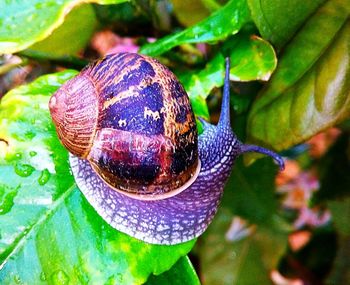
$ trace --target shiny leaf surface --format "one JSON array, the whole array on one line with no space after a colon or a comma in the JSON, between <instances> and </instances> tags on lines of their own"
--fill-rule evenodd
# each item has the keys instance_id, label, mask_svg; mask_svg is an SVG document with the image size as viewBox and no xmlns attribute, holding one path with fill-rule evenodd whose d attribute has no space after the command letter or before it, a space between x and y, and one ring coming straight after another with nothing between
<instances>
[{"instance_id":1,"label":"shiny leaf surface","mask_svg":"<svg viewBox=\"0 0 350 285\"><path fill-rule=\"evenodd\" d=\"M37 42L41 41L49 36L57 28L63 23L65 17L74 7L87 2L103 4L114 4L124 2L127 0L92 0L84 1L80 0L76 1L70 0L55 1L49 0L25 0L23 1L9 0L0 2L0 54L17 52L26 48Z\"/></svg>"},{"instance_id":2,"label":"shiny leaf surface","mask_svg":"<svg viewBox=\"0 0 350 285\"><path fill-rule=\"evenodd\" d=\"M248 133L250 142L261 143L268 145L278 150L285 149L295 144L302 142L318 132L336 124L349 117L350 113L349 86L350 70L349 65L350 43L350 23L347 19L350 7L341 1L329 1L318 10L288 46L282 56L278 66L268 85L263 90L255 102L250 113L248 121ZM317 33L320 29L323 33Z\"/></svg>"}]
</instances>

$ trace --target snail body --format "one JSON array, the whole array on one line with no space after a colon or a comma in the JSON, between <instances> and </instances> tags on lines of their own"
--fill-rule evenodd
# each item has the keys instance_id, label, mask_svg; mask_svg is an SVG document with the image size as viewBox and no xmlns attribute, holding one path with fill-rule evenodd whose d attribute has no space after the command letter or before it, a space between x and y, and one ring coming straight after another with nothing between
<instances>
[{"instance_id":1,"label":"snail body","mask_svg":"<svg viewBox=\"0 0 350 285\"><path fill-rule=\"evenodd\" d=\"M231 131L229 105L229 63L227 59L223 101L219 124L215 126L201 119L205 131L198 137L195 119L188 96L174 75L157 61L146 56L128 53L118 53L104 58L88 66L78 75L64 84L50 99L49 107L60 140L70 153L70 163L77 185L101 217L114 228L146 242L157 244L177 244L197 237L207 228L216 213L225 185L237 156L244 152L255 151L272 156L283 169L283 159L272 151L256 146L242 144Z\"/></svg>"}]
</instances>

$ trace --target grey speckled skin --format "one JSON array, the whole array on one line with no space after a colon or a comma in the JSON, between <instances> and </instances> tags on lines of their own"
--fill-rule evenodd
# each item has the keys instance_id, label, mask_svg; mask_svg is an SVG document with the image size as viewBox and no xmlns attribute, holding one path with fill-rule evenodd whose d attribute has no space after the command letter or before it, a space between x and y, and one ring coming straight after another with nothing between
<instances>
[{"instance_id":1,"label":"grey speckled skin","mask_svg":"<svg viewBox=\"0 0 350 285\"><path fill-rule=\"evenodd\" d=\"M199 236L204 232L212 220L216 212L223 193L224 186L229 176L235 160L237 156L244 152L251 151L259 152L272 156L283 170L283 159L271 151L257 146L245 145L239 142L231 129L229 115L229 80L228 76L229 64L227 59L226 64L226 73L221 117L217 127L202 120L204 127L204 131L199 137L199 158L201 162L200 174L194 183L187 189L175 196L163 200L149 201L136 200L126 196L112 189L100 179L98 175L94 173L88 161L70 155L70 162L77 185L90 203L104 220L118 230L143 241L155 244L175 244L187 241Z\"/></svg>"}]
</instances>

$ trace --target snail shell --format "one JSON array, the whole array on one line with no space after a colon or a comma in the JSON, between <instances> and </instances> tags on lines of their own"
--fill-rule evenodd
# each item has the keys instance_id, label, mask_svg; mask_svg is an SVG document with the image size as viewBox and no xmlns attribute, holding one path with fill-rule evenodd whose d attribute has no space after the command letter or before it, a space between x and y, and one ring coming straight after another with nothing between
<instances>
[{"instance_id":1,"label":"snail shell","mask_svg":"<svg viewBox=\"0 0 350 285\"><path fill-rule=\"evenodd\" d=\"M198 136L195 118L187 94L172 72L156 60L142 55L127 53L116 53L99 60L85 68L79 75L65 83L51 98L49 105L50 111L60 139L63 144L72 154L88 160L95 171L102 179L114 189L134 198L150 200L167 198L182 191L192 184L200 170L200 163L198 159Z\"/></svg>"}]
</instances>

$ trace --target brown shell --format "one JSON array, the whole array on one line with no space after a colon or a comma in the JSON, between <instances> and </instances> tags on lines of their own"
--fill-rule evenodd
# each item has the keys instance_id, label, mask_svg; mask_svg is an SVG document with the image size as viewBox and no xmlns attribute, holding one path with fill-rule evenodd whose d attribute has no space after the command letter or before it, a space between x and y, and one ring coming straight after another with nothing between
<instances>
[{"instance_id":1,"label":"brown shell","mask_svg":"<svg viewBox=\"0 0 350 285\"><path fill-rule=\"evenodd\" d=\"M136 54L126 53L111 54L85 68L79 75L62 86L50 101L50 109L60 138L69 151L76 155L88 159L95 170L107 183L117 190L140 199L159 199L171 196L187 187L193 180L199 171L197 131L195 119L187 94L172 72L157 61L148 57Z\"/></svg>"}]
</instances>

